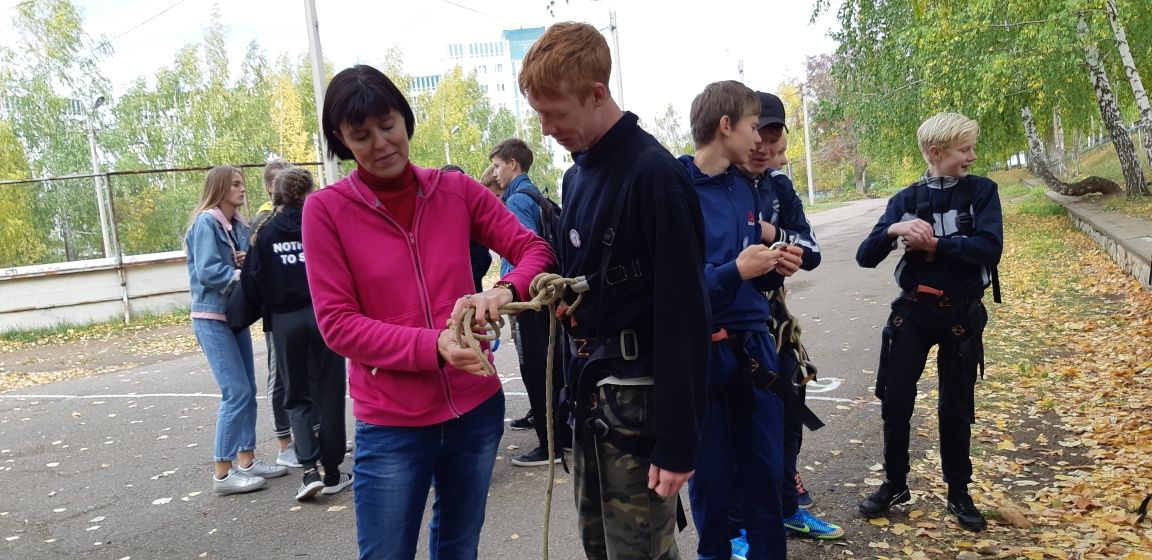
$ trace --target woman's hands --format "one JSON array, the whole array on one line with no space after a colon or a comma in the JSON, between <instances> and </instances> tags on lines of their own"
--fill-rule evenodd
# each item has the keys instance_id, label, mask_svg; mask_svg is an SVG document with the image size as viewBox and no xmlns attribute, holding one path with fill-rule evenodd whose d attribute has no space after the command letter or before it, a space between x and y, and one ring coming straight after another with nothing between
<instances>
[{"instance_id":1,"label":"woman's hands","mask_svg":"<svg viewBox=\"0 0 1152 560\"><path fill-rule=\"evenodd\" d=\"M496 287L481 293L465 295L457 300L452 311L447 328L439 333L437 341L437 351L445 362L460 370L479 375L489 375L489 371L486 367L487 358L479 355L472 349L460 345L452 327L461 323L468 309L475 309L475 314L470 325L462 325L462 328L485 332L489 324L500 322L500 308L513 301L512 291L505 287Z\"/></svg>"},{"instance_id":2,"label":"woman's hands","mask_svg":"<svg viewBox=\"0 0 1152 560\"><path fill-rule=\"evenodd\" d=\"M451 313L450 324L456 324L461 321L466 310L470 308L475 308L475 314L473 319L474 325L465 326L486 327L489 322L498 322L500 315L499 308L513 301L513 295L510 289L503 287L495 287L480 293L465 295L457 300Z\"/></svg>"},{"instance_id":3,"label":"woman's hands","mask_svg":"<svg viewBox=\"0 0 1152 560\"><path fill-rule=\"evenodd\" d=\"M470 348L460 346L456 339L456 335L450 327L439 332L437 343L437 350L442 359L447 363L458 369L477 375L489 375L480 357Z\"/></svg>"}]
</instances>

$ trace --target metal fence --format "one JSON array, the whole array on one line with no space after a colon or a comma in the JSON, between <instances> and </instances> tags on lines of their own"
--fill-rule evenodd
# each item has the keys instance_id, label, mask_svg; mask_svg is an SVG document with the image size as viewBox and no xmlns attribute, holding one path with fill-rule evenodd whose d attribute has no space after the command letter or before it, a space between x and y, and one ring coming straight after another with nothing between
<instances>
[{"instance_id":1,"label":"metal fence","mask_svg":"<svg viewBox=\"0 0 1152 560\"><path fill-rule=\"evenodd\" d=\"M181 250L185 231L193 209L198 202L209 166L136 171L113 171L95 175L74 175L31 180L0 181L0 269L105 258L121 262L128 256ZM244 173L247 189L247 207L240 211L250 218L266 200L262 171L264 163L235 165ZM321 162L304 162L294 164L308 169L320 180L323 176Z\"/></svg>"}]
</instances>

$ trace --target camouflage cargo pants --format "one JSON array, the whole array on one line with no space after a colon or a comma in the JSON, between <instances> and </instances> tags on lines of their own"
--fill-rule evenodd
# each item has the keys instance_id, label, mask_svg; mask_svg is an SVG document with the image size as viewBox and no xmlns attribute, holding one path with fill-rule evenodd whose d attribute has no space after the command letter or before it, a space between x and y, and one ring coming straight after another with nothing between
<instances>
[{"instance_id":1,"label":"camouflage cargo pants","mask_svg":"<svg viewBox=\"0 0 1152 560\"><path fill-rule=\"evenodd\" d=\"M598 434L590 429L585 429L573 449L575 492L580 534L586 556L593 560L676 560L680 558L675 538L677 497L664 498L647 488L649 464L647 452L640 457L634 449L651 449L643 429L653 388L648 386L604 385L598 388L590 417L600 417L607 426L607 434Z\"/></svg>"}]
</instances>

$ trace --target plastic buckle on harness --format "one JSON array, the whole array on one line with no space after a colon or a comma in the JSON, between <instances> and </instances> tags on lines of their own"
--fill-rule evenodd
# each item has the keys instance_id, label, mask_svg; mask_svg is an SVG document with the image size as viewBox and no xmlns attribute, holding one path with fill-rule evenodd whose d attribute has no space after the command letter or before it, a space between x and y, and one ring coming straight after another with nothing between
<instances>
[{"instance_id":1,"label":"plastic buckle on harness","mask_svg":"<svg viewBox=\"0 0 1152 560\"><path fill-rule=\"evenodd\" d=\"M631 361L638 359L639 355L638 340L635 330L629 329L625 329L619 334L621 355L624 360Z\"/></svg>"}]
</instances>

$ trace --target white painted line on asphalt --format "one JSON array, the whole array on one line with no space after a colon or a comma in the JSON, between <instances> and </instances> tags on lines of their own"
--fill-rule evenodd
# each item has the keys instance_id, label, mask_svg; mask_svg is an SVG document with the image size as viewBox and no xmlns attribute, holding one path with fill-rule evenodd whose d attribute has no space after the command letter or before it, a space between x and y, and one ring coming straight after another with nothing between
<instances>
[{"instance_id":1,"label":"white painted line on asphalt","mask_svg":"<svg viewBox=\"0 0 1152 560\"><path fill-rule=\"evenodd\" d=\"M96 399L127 399L150 398L190 398L207 397L219 399L223 395L211 393L149 393L145 394L131 393L129 394L110 394L88 395L58 394L0 394L0 399L22 400L29 399L89 400ZM514 392L506 391L505 396L527 396L527 392ZM266 399L266 396L258 395L257 399Z\"/></svg>"},{"instance_id":2,"label":"white painted line on asphalt","mask_svg":"<svg viewBox=\"0 0 1152 560\"><path fill-rule=\"evenodd\" d=\"M816 396L806 396L806 400L816 400L833 402L844 403L857 403L862 401L860 401L853 399L830 397ZM864 404L875 405L879 405L880 401L869 401Z\"/></svg>"},{"instance_id":3,"label":"white painted line on asphalt","mask_svg":"<svg viewBox=\"0 0 1152 560\"><path fill-rule=\"evenodd\" d=\"M833 391L841 386L844 380L842 379L828 377L830 378L815 379L809 382L807 386L807 394L820 393Z\"/></svg>"}]
</instances>

